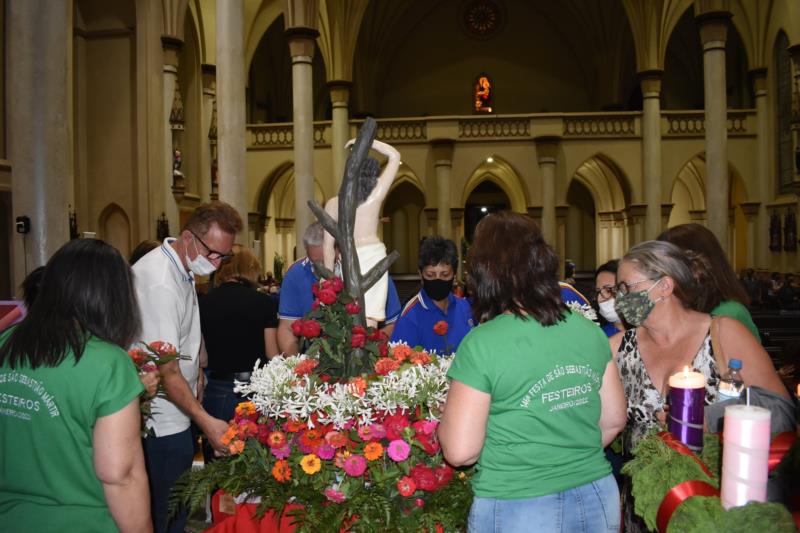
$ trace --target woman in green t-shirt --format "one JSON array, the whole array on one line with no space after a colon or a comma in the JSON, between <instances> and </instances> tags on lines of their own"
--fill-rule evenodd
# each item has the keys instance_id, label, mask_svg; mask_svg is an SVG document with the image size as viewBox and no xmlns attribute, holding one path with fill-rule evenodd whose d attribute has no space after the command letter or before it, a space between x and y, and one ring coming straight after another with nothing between
<instances>
[{"instance_id":1,"label":"woman in green t-shirt","mask_svg":"<svg viewBox=\"0 0 800 533\"><path fill-rule=\"evenodd\" d=\"M603 450L625 425L625 398L604 332L591 321L568 310L561 299L557 276L558 259L533 219L523 214L501 213L488 216L479 223L467 262L474 315L482 322L461 343L448 373L452 381L438 435L446 460L455 466L478 463L472 485L475 496L469 517L469 532L565 531L576 532L617 531L620 524L619 492Z\"/></svg>"},{"instance_id":2,"label":"woman in green t-shirt","mask_svg":"<svg viewBox=\"0 0 800 533\"><path fill-rule=\"evenodd\" d=\"M686 251L690 250L703 255L710 263L709 280L712 289L718 297L718 304L712 308L699 310L715 316L728 316L737 320L745 326L760 343L761 339L757 328L747 307L750 303L750 298L730 264L717 238L708 228L696 223L689 223L675 226L663 232L656 240L669 242Z\"/></svg>"},{"instance_id":3,"label":"woman in green t-shirt","mask_svg":"<svg viewBox=\"0 0 800 533\"><path fill-rule=\"evenodd\" d=\"M0 524L13 531L64 532L152 531L148 485L139 433L140 416L139 396L143 389L133 363L125 350L137 338L140 322L130 268L116 249L97 239L76 239L61 247L48 262L37 295L24 321L0 335Z\"/></svg>"}]
</instances>

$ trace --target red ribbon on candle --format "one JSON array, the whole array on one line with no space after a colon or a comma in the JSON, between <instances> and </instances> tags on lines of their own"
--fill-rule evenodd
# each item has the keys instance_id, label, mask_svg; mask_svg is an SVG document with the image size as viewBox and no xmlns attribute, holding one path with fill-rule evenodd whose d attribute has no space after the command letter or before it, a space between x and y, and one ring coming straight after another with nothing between
<instances>
[{"instance_id":1,"label":"red ribbon on candle","mask_svg":"<svg viewBox=\"0 0 800 533\"><path fill-rule=\"evenodd\" d=\"M775 469L795 442L797 438L797 434L790 432L784 432L775 437L770 444L768 462L768 469L770 473Z\"/></svg>"},{"instance_id":2,"label":"red ribbon on candle","mask_svg":"<svg viewBox=\"0 0 800 533\"><path fill-rule=\"evenodd\" d=\"M669 432L660 432L658 435L668 447L679 453L690 457L698 464L705 474L712 478L716 477L708 468L697 456L697 455L678 439Z\"/></svg>"},{"instance_id":3,"label":"red ribbon on candle","mask_svg":"<svg viewBox=\"0 0 800 533\"><path fill-rule=\"evenodd\" d=\"M719 490L708 483L700 480L689 480L672 487L666 494L659 507L656 518L657 529L662 532L666 532L671 517L675 510L687 499L693 496L719 496Z\"/></svg>"}]
</instances>

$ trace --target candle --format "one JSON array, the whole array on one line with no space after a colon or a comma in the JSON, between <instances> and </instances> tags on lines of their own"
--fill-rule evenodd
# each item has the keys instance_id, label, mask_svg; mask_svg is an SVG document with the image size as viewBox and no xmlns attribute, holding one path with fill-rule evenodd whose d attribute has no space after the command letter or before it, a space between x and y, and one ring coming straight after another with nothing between
<instances>
[{"instance_id":1,"label":"candle","mask_svg":"<svg viewBox=\"0 0 800 533\"><path fill-rule=\"evenodd\" d=\"M671 434L694 451L701 451L703 442L704 404L705 388L706 381L704 375L698 372L690 371L687 365L683 371L670 376L668 383L670 388L669 395L669 407L668 428Z\"/></svg>"},{"instance_id":2,"label":"candle","mask_svg":"<svg viewBox=\"0 0 800 533\"><path fill-rule=\"evenodd\" d=\"M750 501L765 502L767 493L768 465L770 438L770 411L760 407L745 405L732 405L725 408L723 439L723 455L721 489L721 503L725 509L743 505Z\"/></svg>"}]
</instances>

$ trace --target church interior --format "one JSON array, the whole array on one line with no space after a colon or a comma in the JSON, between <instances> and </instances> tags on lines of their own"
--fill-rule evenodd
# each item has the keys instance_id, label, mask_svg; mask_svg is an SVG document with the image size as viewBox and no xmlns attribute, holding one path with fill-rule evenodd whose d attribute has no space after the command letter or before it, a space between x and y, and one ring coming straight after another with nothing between
<instances>
[{"instance_id":1,"label":"church interior","mask_svg":"<svg viewBox=\"0 0 800 533\"><path fill-rule=\"evenodd\" d=\"M585 273L674 225L693 221L708 226L721 241L736 271L800 272L796 215L800 202L800 2L789 0L39 0L0 0L2 81L0 107L0 299L12 298L24 276L70 238L98 236L127 256L140 241L175 234L195 207L216 198L235 206L247 223L238 240L255 251L266 271L278 271L303 254L301 233L315 219L305 204L313 198L322 204L338 193L347 156L344 146L367 116L378 120L377 138L398 149L403 161L382 209L382 237L388 249L401 253L390 272L395 276L415 274L419 239L433 233L449 237L466 250L476 223L487 213L507 209L532 215L560 256Z\"/></svg>"}]
</instances>

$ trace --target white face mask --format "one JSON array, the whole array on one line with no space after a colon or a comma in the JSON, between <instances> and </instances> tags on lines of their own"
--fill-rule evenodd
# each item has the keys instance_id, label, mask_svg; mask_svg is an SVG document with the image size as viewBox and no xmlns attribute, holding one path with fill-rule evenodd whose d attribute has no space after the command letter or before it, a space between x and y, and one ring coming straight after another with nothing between
<instances>
[{"instance_id":1,"label":"white face mask","mask_svg":"<svg viewBox=\"0 0 800 533\"><path fill-rule=\"evenodd\" d=\"M621 322L621 321L615 309L615 298L610 299L605 301L598 304L600 314L605 318L608 322L613 324Z\"/></svg>"},{"instance_id":2,"label":"white face mask","mask_svg":"<svg viewBox=\"0 0 800 533\"><path fill-rule=\"evenodd\" d=\"M186 262L189 269L196 275L203 276L207 276L214 272L217 268L204 256L199 253L197 249L197 244L195 240L195 250L197 255L193 260L189 258L188 253L185 256Z\"/></svg>"}]
</instances>

